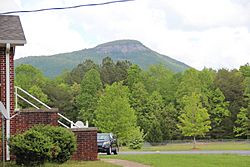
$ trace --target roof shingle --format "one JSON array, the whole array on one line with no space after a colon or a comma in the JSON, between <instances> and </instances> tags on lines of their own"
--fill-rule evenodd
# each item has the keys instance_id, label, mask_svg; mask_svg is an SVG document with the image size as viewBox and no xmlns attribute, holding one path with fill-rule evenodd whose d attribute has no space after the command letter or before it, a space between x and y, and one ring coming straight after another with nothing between
<instances>
[{"instance_id":1,"label":"roof shingle","mask_svg":"<svg viewBox=\"0 0 250 167\"><path fill-rule=\"evenodd\" d=\"M13 45L24 45L26 42L25 36L23 30L20 20L19 16L7 15L0 15L0 44L4 44L9 43Z\"/></svg>"}]
</instances>

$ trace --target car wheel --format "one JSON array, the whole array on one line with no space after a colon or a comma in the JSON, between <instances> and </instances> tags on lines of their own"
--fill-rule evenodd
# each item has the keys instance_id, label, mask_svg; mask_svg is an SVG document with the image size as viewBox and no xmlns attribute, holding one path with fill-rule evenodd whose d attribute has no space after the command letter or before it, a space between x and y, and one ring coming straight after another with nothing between
<instances>
[{"instance_id":1,"label":"car wheel","mask_svg":"<svg viewBox=\"0 0 250 167\"><path fill-rule=\"evenodd\" d=\"M115 150L113 152L116 156L118 153L118 149L116 147Z\"/></svg>"},{"instance_id":2,"label":"car wheel","mask_svg":"<svg viewBox=\"0 0 250 167\"><path fill-rule=\"evenodd\" d=\"M110 146L107 151L107 155L111 155L112 151L112 148Z\"/></svg>"}]
</instances>

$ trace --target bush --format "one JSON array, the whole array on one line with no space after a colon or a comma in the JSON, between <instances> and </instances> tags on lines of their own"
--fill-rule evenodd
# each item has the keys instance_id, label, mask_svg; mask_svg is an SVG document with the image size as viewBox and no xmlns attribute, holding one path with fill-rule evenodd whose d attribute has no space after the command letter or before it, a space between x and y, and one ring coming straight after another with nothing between
<instances>
[{"instance_id":1,"label":"bush","mask_svg":"<svg viewBox=\"0 0 250 167\"><path fill-rule=\"evenodd\" d=\"M57 151L57 154L54 154L50 160L53 162L61 163L65 162L70 159L71 155L76 151L76 139L74 133L67 129L62 127L46 126L37 126L33 128L35 130L44 133L44 135L50 137L55 146L59 148Z\"/></svg>"},{"instance_id":2,"label":"bush","mask_svg":"<svg viewBox=\"0 0 250 167\"><path fill-rule=\"evenodd\" d=\"M16 135L15 137L11 138L10 143L11 152L16 156L16 163L19 165L30 166L34 166L44 164L44 162L52 157L52 151L54 147L53 143L50 138L46 137L43 133L38 132L31 129L31 130L24 132L26 133Z\"/></svg>"},{"instance_id":3,"label":"bush","mask_svg":"<svg viewBox=\"0 0 250 167\"><path fill-rule=\"evenodd\" d=\"M50 161L60 163L62 163L68 160L76 149L76 139L73 132L72 132L67 129L60 127L47 126L43 126L39 125L32 128L22 134L17 135L11 138L10 143L10 147L13 154L16 155L16 163L20 165L31 166L39 165L44 164L45 161Z\"/></svg>"},{"instance_id":4,"label":"bush","mask_svg":"<svg viewBox=\"0 0 250 167\"><path fill-rule=\"evenodd\" d=\"M140 128L135 128L129 132L128 145L129 148L132 149L140 149L142 146L144 141L143 138L143 132L138 129Z\"/></svg>"}]
</instances>

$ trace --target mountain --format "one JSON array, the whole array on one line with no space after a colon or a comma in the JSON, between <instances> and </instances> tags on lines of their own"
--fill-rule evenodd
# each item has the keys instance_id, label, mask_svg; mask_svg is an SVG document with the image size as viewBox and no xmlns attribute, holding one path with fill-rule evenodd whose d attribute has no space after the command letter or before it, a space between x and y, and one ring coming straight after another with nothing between
<instances>
[{"instance_id":1,"label":"mountain","mask_svg":"<svg viewBox=\"0 0 250 167\"><path fill-rule=\"evenodd\" d=\"M108 56L112 58L114 61L121 60L128 60L135 64L138 64L141 68L146 68L153 64L158 64L160 63L165 65L170 69L176 72L180 72L186 70L189 66L181 62L164 55L158 53L150 49L145 46L140 42L135 40L118 40L99 45L93 48L76 51L67 53L63 53L49 56L31 56L18 59L15 60L15 67L21 64L30 64L39 69L48 77L52 78L60 74L65 70L71 70L86 59L90 59L99 64L101 63L102 59Z\"/></svg>"}]
</instances>

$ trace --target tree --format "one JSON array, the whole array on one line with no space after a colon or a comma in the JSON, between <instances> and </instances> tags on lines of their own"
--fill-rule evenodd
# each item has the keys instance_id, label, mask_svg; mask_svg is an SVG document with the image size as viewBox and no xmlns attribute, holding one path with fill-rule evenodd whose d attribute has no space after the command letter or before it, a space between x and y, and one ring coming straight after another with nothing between
<instances>
[{"instance_id":1,"label":"tree","mask_svg":"<svg viewBox=\"0 0 250 167\"><path fill-rule=\"evenodd\" d=\"M95 109L96 111L97 104L99 97L100 92L102 89L102 85L99 72L97 70L93 69L90 69L85 75L81 83L80 93L77 97L77 105L80 112L78 117L82 120L85 121L89 121L89 125L93 125L94 115Z\"/></svg>"},{"instance_id":2,"label":"tree","mask_svg":"<svg viewBox=\"0 0 250 167\"><path fill-rule=\"evenodd\" d=\"M140 82L134 84L133 85L130 91L131 91L130 96L130 103L131 107L135 110L135 113L137 117L137 124L142 130L143 128L145 132L144 122L142 122L144 116L147 111L147 107L146 105L148 101L148 93L145 88L144 84Z\"/></svg>"},{"instance_id":3,"label":"tree","mask_svg":"<svg viewBox=\"0 0 250 167\"><path fill-rule=\"evenodd\" d=\"M33 86L28 90L30 94L31 94L43 102L47 104L49 101L48 96L44 93L43 92L41 88L36 85Z\"/></svg>"},{"instance_id":4,"label":"tree","mask_svg":"<svg viewBox=\"0 0 250 167\"><path fill-rule=\"evenodd\" d=\"M45 86L46 81L47 81L40 70L36 68L31 65L25 64L21 64L20 66L16 67L15 72L15 85L18 86L27 91L42 101L46 103L50 101L49 100L43 90L43 89ZM23 93L21 92L18 93L33 103L37 105L37 102ZM30 106L29 104L23 101L19 101L19 106L22 108L26 108Z\"/></svg>"},{"instance_id":5,"label":"tree","mask_svg":"<svg viewBox=\"0 0 250 167\"><path fill-rule=\"evenodd\" d=\"M149 116L151 117L146 117L142 120L148 119L147 121L149 129L145 129L146 136L146 140L152 143L161 142L163 141L163 135L161 127L162 127L160 120L161 120L162 115L163 103L163 99L159 92L158 91L154 91L149 97L148 99L147 106L147 115L145 116Z\"/></svg>"},{"instance_id":6,"label":"tree","mask_svg":"<svg viewBox=\"0 0 250 167\"><path fill-rule=\"evenodd\" d=\"M245 101L247 105L246 106L241 108L239 113L237 114L237 118L235 122L234 132L236 135L236 137L244 137L249 138L250 136L250 68L249 64L244 65L246 66L241 66L240 69L240 71L245 78L244 81L244 88L245 86L244 95L244 101Z\"/></svg>"},{"instance_id":7,"label":"tree","mask_svg":"<svg viewBox=\"0 0 250 167\"><path fill-rule=\"evenodd\" d=\"M154 145L154 144L161 143L163 140L163 135L161 130L161 126L159 122L158 123L158 119L157 121L156 119L152 121L150 128L148 131L146 138L147 141Z\"/></svg>"},{"instance_id":8,"label":"tree","mask_svg":"<svg viewBox=\"0 0 250 167\"><path fill-rule=\"evenodd\" d=\"M116 82L122 81L127 79L128 75L128 71L129 67L133 64L127 60L123 60L125 61L117 61L115 66L116 68Z\"/></svg>"},{"instance_id":9,"label":"tree","mask_svg":"<svg viewBox=\"0 0 250 167\"><path fill-rule=\"evenodd\" d=\"M104 94L100 97L95 115L96 115L96 119L94 122L100 131L105 132L112 132L117 135L117 136L121 142L121 143L125 143L129 138L129 133L132 129L136 128L136 120L135 111L131 107L129 103L129 91L127 86L123 86L122 83L113 83L110 87L108 84L104 91Z\"/></svg>"},{"instance_id":10,"label":"tree","mask_svg":"<svg viewBox=\"0 0 250 167\"><path fill-rule=\"evenodd\" d=\"M163 140L167 140L180 139L182 136L180 131L178 127L177 126L179 113L173 104L169 104L163 107L160 117L158 119L159 123L160 122L162 134L163 134Z\"/></svg>"},{"instance_id":11,"label":"tree","mask_svg":"<svg viewBox=\"0 0 250 167\"><path fill-rule=\"evenodd\" d=\"M181 82L178 87L178 89L176 93L176 97L178 102L181 103L182 98L186 95L186 96L190 96L193 92L197 93L201 93L202 85L200 80L199 71L198 71L194 69L189 69L185 71L182 77Z\"/></svg>"},{"instance_id":12,"label":"tree","mask_svg":"<svg viewBox=\"0 0 250 167\"><path fill-rule=\"evenodd\" d=\"M216 87L220 89L225 97L225 101L229 101L229 105L228 108L230 112L230 117L224 120L223 124L226 125L223 127L225 127L224 131L225 131L224 137L232 138L234 135L233 129L235 125L234 124L237 118L237 114L239 113L241 108L247 106L247 104L244 98L244 93L245 89L244 80L242 73L237 70L233 70L229 71L225 69L220 69L217 74L214 81Z\"/></svg>"},{"instance_id":13,"label":"tree","mask_svg":"<svg viewBox=\"0 0 250 167\"><path fill-rule=\"evenodd\" d=\"M234 127L234 131L236 135L236 137L240 136L249 138L250 136L250 106L247 110L247 108L241 108L240 112L237 115L236 126Z\"/></svg>"},{"instance_id":14,"label":"tree","mask_svg":"<svg viewBox=\"0 0 250 167\"><path fill-rule=\"evenodd\" d=\"M183 112L179 117L180 124L179 122L178 126L184 136L192 136L194 140L194 143L193 148L196 148L196 136L203 136L208 132L211 127L210 124L209 115L206 109L202 107L201 101L200 98L200 94L194 93L193 93L189 96L184 96L183 99L184 107L182 112Z\"/></svg>"},{"instance_id":15,"label":"tree","mask_svg":"<svg viewBox=\"0 0 250 167\"><path fill-rule=\"evenodd\" d=\"M130 89L134 86L133 85L139 82L142 82L142 70L138 65L134 64L132 65L131 65L127 71L128 71L128 75L126 81L127 85Z\"/></svg>"},{"instance_id":16,"label":"tree","mask_svg":"<svg viewBox=\"0 0 250 167\"><path fill-rule=\"evenodd\" d=\"M82 79L88 70L89 71L91 69L95 69L99 71L99 66L96 64L91 60L88 59L84 61L84 62L80 64L76 67L70 72L64 76L64 78L65 82L71 85L74 85L72 84L76 83L80 84L82 80Z\"/></svg>"},{"instance_id":17,"label":"tree","mask_svg":"<svg viewBox=\"0 0 250 167\"><path fill-rule=\"evenodd\" d=\"M51 107L58 108L62 113L62 114L68 118L73 121L76 121L77 116L77 112L76 105L74 101L74 97L75 95L71 88L68 84L63 83L59 83L53 80L52 81L48 81L46 84L46 86L43 90L48 97L50 101L48 104Z\"/></svg>"},{"instance_id":18,"label":"tree","mask_svg":"<svg viewBox=\"0 0 250 167\"><path fill-rule=\"evenodd\" d=\"M167 69L164 65L160 64L156 65L152 65L146 73L145 72L144 79L144 83L148 92L151 93L155 91L158 91L161 95L166 104L174 101L175 97L175 93L177 89L177 85L174 79L174 74L171 70Z\"/></svg>"},{"instance_id":19,"label":"tree","mask_svg":"<svg viewBox=\"0 0 250 167\"><path fill-rule=\"evenodd\" d=\"M101 79L103 84L103 85L108 84L110 85L116 81L116 67L113 61L110 57L107 57L102 60L101 70L100 68Z\"/></svg>"},{"instance_id":20,"label":"tree","mask_svg":"<svg viewBox=\"0 0 250 167\"><path fill-rule=\"evenodd\" d=\"M224 133L224 128L223 121L230 116L230 113L228 109L228 102L225 101L225 98L223 94L220 90L219 88L218 88L214 90L210 90L207 92L208 104L205 106L208 111L208 112L210 115L211 125L211 129L209 133L209 135L213 138L219 138L223 137Z\"/></svg>"},{"instance_id":21,"label":"tree","mask_svg":"<svg viewBox=\"0 0 250 167\"><path fill-rule=\"evenodd\" d=\"M31 65L25 64L21 64L21 65L15 68L15 85L16 85L26 90L28 90L33 86L35 85L41 88L43 87L45 82L45 78L40 70L36 68Z\"/></svg>"},{"instance_id":22,"label":"tree","mask_svg":"<svg viewBox=\"0 0 250 167\"><path fill-rule=\"evenodd\" d=\"M245 65L240 67L239 71L241 72L244 77L250 77L250 66L248 62L246 65L245 63Z\"/></svg>"}]
</instances>

